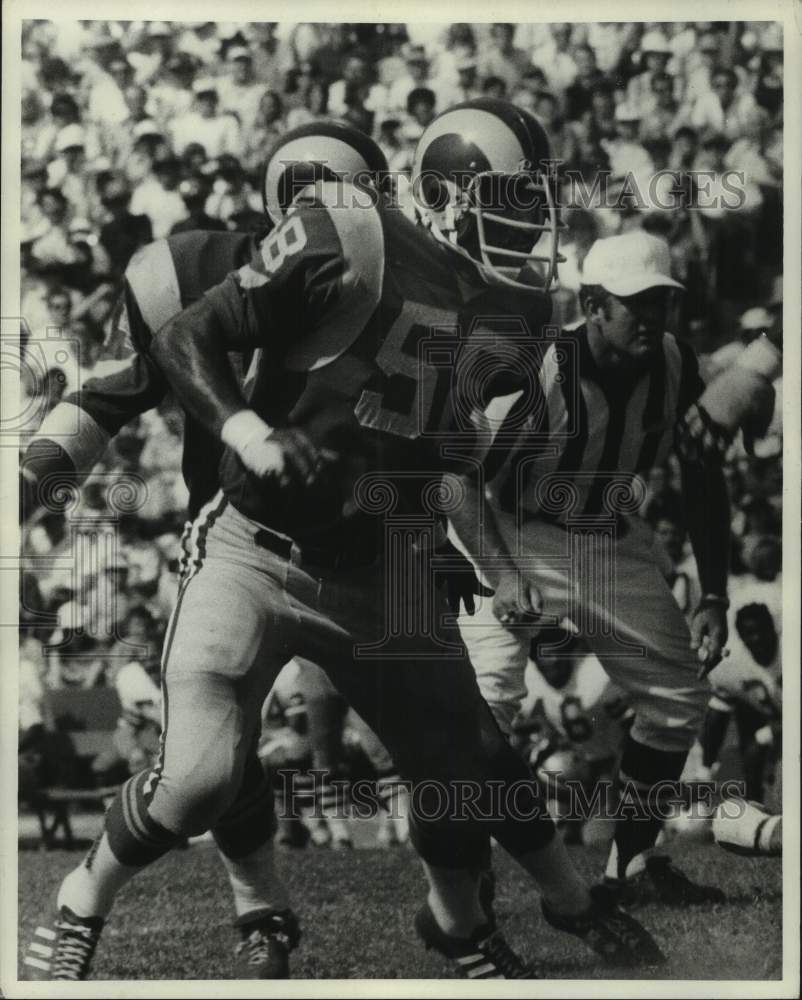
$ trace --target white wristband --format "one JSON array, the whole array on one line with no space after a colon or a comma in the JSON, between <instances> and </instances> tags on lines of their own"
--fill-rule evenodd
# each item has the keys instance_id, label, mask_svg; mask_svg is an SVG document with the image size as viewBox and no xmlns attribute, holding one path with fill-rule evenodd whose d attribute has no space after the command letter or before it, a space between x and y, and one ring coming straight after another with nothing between
<instances>
[{"instance_id":1,"label":"white wristband","mask_svg":"<svg viewBox=\"0 0 802 1000\"><path fill-rule=\"evenodd\" d=\"M240 454L255 442L265 440L273 433L273 429L252 410L244 409L231 416L224 422L221 432L221 438L223 442Z\"/></svg>"}]
</instances>

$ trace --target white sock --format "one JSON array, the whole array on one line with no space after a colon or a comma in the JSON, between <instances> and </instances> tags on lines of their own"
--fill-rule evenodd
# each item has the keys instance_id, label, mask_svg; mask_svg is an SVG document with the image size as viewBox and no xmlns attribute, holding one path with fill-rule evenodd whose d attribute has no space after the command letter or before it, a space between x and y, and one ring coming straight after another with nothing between
<instances>
[{"instance_id":1,"label":"white sock","mask_svg":"<svg viewBox=\"0 0 802 1000\"><path fill-rule=\"evenodd\" d=\"M58 892L57 903L58 908L65 905L77 915L83 917L107 917L117 893L141 868L122 865L110 849L108 835L104 832L97 844L93 846L80 865L66 876Z\"/></svg>"},{"instance_id":2,"label":"white sock","mask_svg":"<svg viewBox=\"0 0 802 1000\"><path fill-rule=\"evenodd\" d=\"M764 824L759 834L757 846L760 851L767 854L773 854L778 853L781 848L781 834L775 838L775 832L782 821L782 815L776 815L770 817ZM776 843L771 843L774 838Z\"/></svg>"},{"instance_id":3,"label":"white sock","mask_svg":"<svg viewBox=\"0 0 802 1000\"><path fill-rule=\"evenodd\" d=\"M236 915L240 917L256 910L267 909L286 910L289 906L289 899L286 887L275 869L275 860L272 840L268 840L249 855L234 861L220 852L220 856L228 874L234 897Z\"/></svg>"},{"instance_id":4,"label":"white sock","mask_svg":"<svg viewBox=\"0 0 802 1000\"><path fill-rule=\"evenodd\" d=\"M651 847L650 849L635 856L628 863L624 874L624 878L632 878L644 870L646 865L646 859L652 851ZM618 866L618 850L616 842L613 840L608 858L605 874L610 879L619 879Z\"/></svg>"}]
</instances>

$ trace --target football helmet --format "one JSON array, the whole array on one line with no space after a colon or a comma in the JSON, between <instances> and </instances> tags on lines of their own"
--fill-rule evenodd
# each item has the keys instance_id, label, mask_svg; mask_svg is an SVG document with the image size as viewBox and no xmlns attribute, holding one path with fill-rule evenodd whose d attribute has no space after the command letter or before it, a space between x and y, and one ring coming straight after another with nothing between
<instances>
[{"instance_id":1,"label":"football helmet","mask_svg":"<svg viewBox=\"0 0 802 1000\"><path fill-rule=\"evenodd\" d=\"M329 121L319 121L305 124L282 134L268 152L263 174L262 194L265 213L276 223L280 222L296 195L307 186L321 180L347 181L359 188L382 192L390 176L385 154L371 138L357 129L344 123Z\"/></svg>"},{"instance_id":2,"label":"football helmet","mask_svg":"<svg viewBox=\"0 0 802 1000\"><path fill-rule=\"evenodd\" d=\"M461 103L440 114L423 132L416 148L411 181L416 206L423 220L446 246L475 261L486 283L510 285L531 292L549 291L557 276L557 264L563 260L558 251L558 215L549 174L550 146L545 130L531 114L501 99L480 98ZM545 232L551 242L542 252L535 249Z\"/></svg>"}]
</instances>

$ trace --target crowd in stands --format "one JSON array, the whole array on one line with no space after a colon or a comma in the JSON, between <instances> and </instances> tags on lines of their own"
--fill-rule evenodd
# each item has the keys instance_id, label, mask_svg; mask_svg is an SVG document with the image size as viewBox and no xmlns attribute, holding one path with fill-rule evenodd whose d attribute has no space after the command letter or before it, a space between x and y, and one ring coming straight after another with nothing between
<instances>
[{"instance_id":1,"label":"crowd in stands","mask_svg":"<svg viewBox=\"0 0 802 1000\"><path fill-rule=\"evenodd\" d=\"M780 26L769 23L354 24L76 21L26 21L22 39L22 370L24 434L30 434L64 393L120 364L121 347L111 334L120 278L134 251L154 239L192 228L257 231L263 224L259 171L271 143L285 130L323 117L348 122L376 138L395 173L409 174L416 140L435 115L457 102L480 96L504 97L537 116L551 136L566 229L556 315L566 324L577 319L581 262L594 239L641 226L669 239L677 276L687 288L674 330L701 351L707 374L717 371L754 336L782 325L783 55ZM48 687L112 685L121 668L134 661L151 671L176 590L176 568L186 497L179 471L181 416L170 404L125 427L68 513L39 512L25 529L22 589L22 730L42 722L41 694ZM782 430L778 406L776 424L751 455L737 443L726 463L733 497L733 571L738 577L777 580L780 568ZM678 572L687 554L673 468L651 482L648 516L666 537L679 533ZM134 494L147 482L145 504L112 498L114 483ZM742 194L735 206L720 198L733 171Z\"/></svg>"}]
</instances>

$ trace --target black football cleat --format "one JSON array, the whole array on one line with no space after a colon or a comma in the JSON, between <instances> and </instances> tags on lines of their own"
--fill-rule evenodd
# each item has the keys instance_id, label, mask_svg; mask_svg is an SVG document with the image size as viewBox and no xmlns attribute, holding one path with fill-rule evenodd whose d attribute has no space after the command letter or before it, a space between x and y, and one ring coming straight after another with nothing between
<instances>
[{"instance_id":1,"label":"black football cleat","mask_svg":"<svg viewBox=\"0 0 802 1000\"><path fill-rule=\"evenodd\" d=\"M444 956L456 962L460 976L471 980L494 979L541 979L545 976L533 967L523 962L507 943L502 934L490 924L484 925L467 939L446 934L439 926L429 906L425 904L415 916L415 929L427 949L434 949Z\"/></svg>"},{"instance_id":2,"label":"black football cleat","mask_svg":"<svg viewBox=\"0 0 802 1000\"><path fill-rule=\"evenodd\" d=\"M575 935L584 942L610 966L631 967L662 964L667 960L653 937L641 924L617 905L615 895L607 886L599 885L590 889L592 905L585 913L574 916L568 916L554 912L544 900L541 905L544 918L555 929Z\"/></svg>"},{"instance_id":3,"label":"black football cleat","mask_svg":"<svg viewBox=\"0 0 802 1000\"><path fill-rule=\"evenodd\" d=\"M100 917L84 918L78 916L66 906L62 906L50 926L38 926L23 959L23 979L28 981L37 980L52 981L56 980L79 981L87 979L92 959L105 922Z\"/></svg>"},{"instance_id":4,"label":"black football cleat","mask_svg":"<svg viewBox=\"0 0 802 1000\"><path fill-rule=\"evenodd\" d=\"M267 910L244 915L236 921L242 938L235 950L235 979L289 979L289 954L298 945L301 935L297 919L291 910Z\"/></svg>"},{"instance_id":5,"label":"black football cleat","mask_svg":"<svg viewBox=\"0 0 802 1000\"><path fill-rule=\"evenodd\" d=\"M664 905L682 907L686 906L719 904L726 901L726 897L721 888L695 883L673 864L668 856L653 856L646 859L646 868L632 878L619 880L605 879L605 885L614 893L619 904L623 906L635 906L650 902L657 902Z\"/></svg>"}]
</instances>

